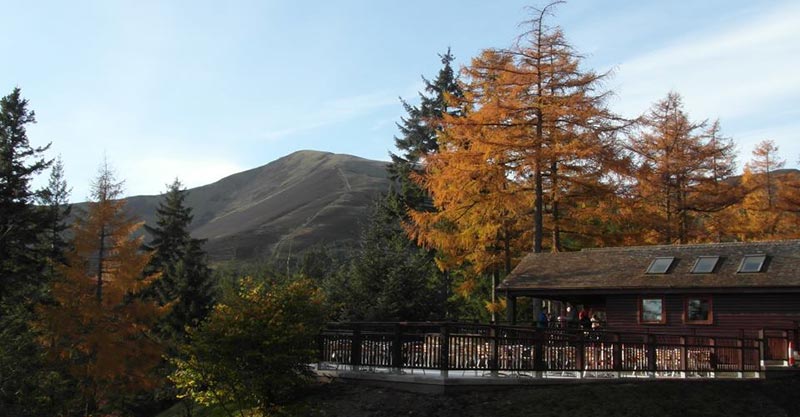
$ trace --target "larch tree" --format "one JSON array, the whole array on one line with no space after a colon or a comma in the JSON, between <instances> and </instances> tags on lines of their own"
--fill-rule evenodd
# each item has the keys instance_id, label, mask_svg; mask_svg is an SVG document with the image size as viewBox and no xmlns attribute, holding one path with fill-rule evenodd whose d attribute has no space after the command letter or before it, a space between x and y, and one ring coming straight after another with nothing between
<instances>
[{"instance_id":1,"label":"larch tree","mask_svg":"<svg viewBox=\"0 0 800 417\"><path fill-rule=\"evenodd\" d=\"M102 408L121 395L154 387L158 382L150 372L161 361L162 345L152 337L151 328L165 310L153 302L138 296L158 278L157 274L147 275L143 273L152 255L142 251L142 237L133 237L142 224L129 219L124 212L124 201L119 199L123 188L105 162L101 167L97 178L92 184L92 198L84 215L78 216L73 227L71 247L66 254L66 265L60 268L60 278L53 283L52 290L53 303L41 306L39 311L40 325L45 334L42 340L55 358L67 363L70 373L79 381L84 403L84 412L87 416Z\"/></svg>"},{"instance_id":2,"label":"larch tree","mask_svg":"<svg viewBox=\"0 0 800 417\"><path fill-rule=\"evenodd\" d=\"M581 234L592 221L581 218L580 201L601 200L609 185L603 182L612 166L610 162L617 154L613 138L620 125L604 104L608 94L600 92L605 74L581 70L581 57L569 44L560 28L548 26L545 20L558 1L538 10L533 20L526 23L530 28L511 49L486 49L463 70L463 99L454 99L452 106L462 109L459 117L445 115L437 153L427 156L426 173L417 179L433 197L437 212L412 211L409 231L423 245L436 248L451 265L467 264L478 273L496 271L507 273L526 251L563 250L563 236Z\"/></svg>"},{"instance_id":3,"label":"larch tree","mask_svg":"<svg viewBox=\"0 0 800 417\"><path fill-rule=\"evenodd\" d=\"M763 199L762 206L766 209L772 209L776 206L778 191L778 181L775 177L775 171L784 167L786 161L780 157L778 153L779 149L773 140L764 140L758 144L752 153L752 158L746 165L746 170L750 171L754 175L755 183L751 185L762 190L763 194Z\"/></svg>"},{"instance_id":4,"label":"larch tree","mask_svg":"<svg viewBox=\"0 0 800 417\"><path fill-rule=\"evenodd\" d=\"M719 138L717 123L708 128L707 122L692 122L684 109L681 95L671 91L667 97L657 102L642 119L642 128L630 137L627 147L632 153L635 164L636 198L640 215L640 223L647 232L642 234L645 243L684 244L697 240L701 225L698 220L700 213L718 212L734 203L730 198L729 190L724 181L734 171L732 142Z\"/></svg>"},{"instance_id":5,"label":"larch tree","mask_svg":"<svg viewBox=\"0 0 800 417\"><path fill-rule=\"evenodd\" d=\"M764 140L758 144L752 153L752 159L746 164L742 180L743 188L747 194L740 209L741 238L746 240L757 239L773 239L783 237L790 237L792 233L791 220L782 206L781 195L785 196L786 192L781 193L783 179L775 172L785 166L785 160L780 157L778 148L772 140Z\"/></svg>"},{"instance_id":6,"label":"larch tree","mask_svg":"<svg viewBox=\"0 0 800 417\"><path fill-rule=\"evenodd\" d=\"M581 56L571 48L560 28L547 26L545 19L555 2L538 11L534 19L527 23L532 29L523 34L515 47L504 50L486 50L465 69L464 99L458 104L463 107L464 117L444 117L445 128L439 154L431 158L425 185L436 197L442 211L478 208L476 201L495 202L507 198L506 214L532 212L530 224L532 250L540 253L546 246L555 251L562 250L562 238L565 233L577 233L579 228L565 222L567 209L577 200L590 195L598 199L603 177L609 168L606 158L616 155L611 135L620 127L604 104L608 93L598 93L605 75L581 70ZM486 182L488 177L495 180L494 193L484 186L458 187L463 181ZM465 179L453 185L449 183L462 174ZM548 246L544 238L548 231L550 236ZM414 220L423 220L424 214L420 213ZM424 227L420 236L426 241ZM595 192L585 191L593 187Z\"/></svg>"},{"instance_id":7,"label":"larch tree","mask_svg":"<svg viewBox=\"0 0 800 417\"><path fill-rule=\"evenodd\" d=\"M741 203L745 194L741 185L732 179L736 169L735 154L735 146L733 140L722 135L720 122L716 119L705 132L704 140L712 151L709 156L710 160L706 167L706 173L702 181L698 182L694 200L689 208L698 214L699 226L694 234L697 241L710 242L721 242L732 239L736 228L734 211Z\"/></svg>"}]
</instances>

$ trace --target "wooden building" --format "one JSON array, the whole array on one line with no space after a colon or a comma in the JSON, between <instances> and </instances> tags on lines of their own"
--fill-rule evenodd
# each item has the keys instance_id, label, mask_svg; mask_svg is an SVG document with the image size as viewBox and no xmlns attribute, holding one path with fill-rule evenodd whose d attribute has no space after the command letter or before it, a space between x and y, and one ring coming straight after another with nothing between
<instances>
[{"instance_id":1,"label":"wooden building","mask_svg":"<svg viewBox=\"0 0 800 417\"><path fill-rule=\"evenodd\" d=\"M517 299L522 296L554 301L585 309L603 318L603 326L609 331L725 335L780 334L796 343L800 320L800 240L783 241L606 248L570 252L529 254L497 288L508 296L509 320L515 324Z\"/></svg>"}]
</instances>

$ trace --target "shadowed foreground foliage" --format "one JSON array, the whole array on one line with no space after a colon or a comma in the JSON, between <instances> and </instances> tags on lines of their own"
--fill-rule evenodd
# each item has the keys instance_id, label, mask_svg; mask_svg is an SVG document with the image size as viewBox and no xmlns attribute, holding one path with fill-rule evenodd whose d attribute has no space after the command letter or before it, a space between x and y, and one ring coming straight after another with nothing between
<instances>
[{"instance_id":1,"label":"shadowed foreground foliage","mask_svg":"<svg viewBox=\"0 0 800 417\"><path fill-rule=\"evenodd\" d=\"M315 361L314 341L326 319L322 294L307 280L295 280L288 282L260 281L245 277L234 291L223 296L210 315L198 328L189 331L189 341L174 361L176 370L170 378L182 395L206 406L219 406L229 415L234 415L234 410L253 409L264 415L272 415L299 390L311 382L309 364Z\"/></svg>"},{"instance_id":2,"label":"shadowed foreground foliage","mask_svg":"<svg viewBox=\"0 0 800 417\"><path fill-rule=\"evenodd\" d=\"M684 417L705 416L800 416L800 400L796 397L800 389L800 376L759 381L642 381L634 383L611 383L537 386L513 388L477 389L471 391L448 394L424 394L336 381L332 383L316 385L300 403L286 409L291 415L315 417L351 417L428 416L432 417L551 416L680 416ZM162 413L158 417L180 416L176 409ZM204 417L217 416L212 409L194 415Z\"/></svg>"}]
</instances>

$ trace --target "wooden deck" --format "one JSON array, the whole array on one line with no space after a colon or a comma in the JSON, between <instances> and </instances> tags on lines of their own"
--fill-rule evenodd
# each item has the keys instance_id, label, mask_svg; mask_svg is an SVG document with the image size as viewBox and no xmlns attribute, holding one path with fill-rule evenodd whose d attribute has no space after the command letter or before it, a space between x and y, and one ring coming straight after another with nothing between
<instances>
[{"instance_id":1,"label":"wooden deck","mask_svg":"<svg viewBox=\"0 0 800 417\"><path fill-rule=\"evenodd\" d=\"M476 378L515 377L529 379L553 379L690 378L763 378L765 370L765 345L776 342L754 337L729 337L694 335L623 333L574 329L541 329L513 326L497 326L451 323L340 323L330 325L319 337L319 370L333 370L354 373Z\"/></svg>"}]
</instances>

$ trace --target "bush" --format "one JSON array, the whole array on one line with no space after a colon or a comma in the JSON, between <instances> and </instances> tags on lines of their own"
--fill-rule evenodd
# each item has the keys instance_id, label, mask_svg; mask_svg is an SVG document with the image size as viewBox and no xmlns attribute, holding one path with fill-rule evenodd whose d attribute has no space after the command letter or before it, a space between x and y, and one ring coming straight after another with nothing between
<instances>
[{"instance_id":1,"label":"bush","mask_svg":"<svg viewBox=\"0 0 800 417\"><path fill-rule=\"evenodd\" d=\"M195 330L189 330L189 343L182 347L179 357L172 359L177 369L170 377L184 397L189 397L202 405L221 405L230 415L235 410L254 409L267 416L276 410L310 381L311 371L308 365L316 361L315 340L325 322L326 317L322 293L307 279L284 282L259 282L251 278L243 278L237 289L224 296L207 319Z\"/></svg>"}]
</instances>

